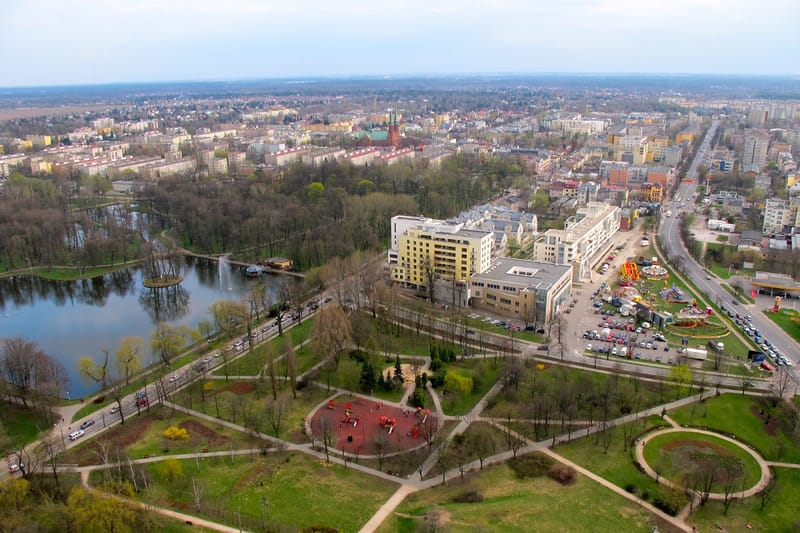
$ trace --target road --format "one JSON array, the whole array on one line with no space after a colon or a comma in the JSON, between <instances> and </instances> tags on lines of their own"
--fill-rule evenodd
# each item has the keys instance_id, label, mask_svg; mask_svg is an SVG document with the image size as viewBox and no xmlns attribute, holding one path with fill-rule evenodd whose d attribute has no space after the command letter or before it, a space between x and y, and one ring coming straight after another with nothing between
<instances>
[{"instance_id":1,"label":"road","mask_svg":"<svg viewBox=\"0 0 800 533\"><path fill-rule=\"evenodd\" d=\"M687 173L687 177L694 179L691 183L681 183L671 204L667 209L672 211L674 216L670 217L662 216L659 229L660 242L666 255L675 263L675 258L679 258L681 273L687 278L705 295L707 299L744 316L751 315L753 325L782 352L788 356L800 353L800 345L790 336L765 316L760 308L738 301L734 304L734 299L721 285L721 279L708 275L701 265L690 256L680 237L679 211L690 212L695 206L694 197L697 190L697 167L707 159L712 149L710 143L719 125L719 121L714 121L708 131ZM792 367L788 369L795 385L800 385L800 375L796 367Z\"/></svg>"}]
</instances>

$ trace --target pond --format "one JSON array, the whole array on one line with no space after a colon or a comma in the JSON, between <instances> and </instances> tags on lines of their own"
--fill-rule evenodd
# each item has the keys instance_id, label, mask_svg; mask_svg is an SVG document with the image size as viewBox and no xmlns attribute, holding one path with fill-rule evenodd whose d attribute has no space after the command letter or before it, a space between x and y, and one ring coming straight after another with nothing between
<instances>
[{"instance_id":1,"label":"pond","mask_svg":"<svg viewBox=\"0 0 800 533\"><path fill-rule=\"evenodd\" d=\"M123 337L138 336L144 340L148 351L144 363L148 364L153 360L149 352L150 338L156 324L161 321L193 328L203 319L212 319L208 309L213 302L221 300L246 301L252 287L260 280L274 297L282 276L266 274L257 279L246 278L244 268L223 263L221 268L216 261L186 257L182 270L183 282L177 286L156 290L144 288L142 268L133 268L87 280L58 282L28 276L0 279L0 338L18 336L38 343L42 349L62 362L71 380L67 388L69 396L73 398L84 396L98 389L95 384L83 382L77 372L77 360L85 355L98 359L107 349L113 357Z\"/></svg>"}]
</instances>

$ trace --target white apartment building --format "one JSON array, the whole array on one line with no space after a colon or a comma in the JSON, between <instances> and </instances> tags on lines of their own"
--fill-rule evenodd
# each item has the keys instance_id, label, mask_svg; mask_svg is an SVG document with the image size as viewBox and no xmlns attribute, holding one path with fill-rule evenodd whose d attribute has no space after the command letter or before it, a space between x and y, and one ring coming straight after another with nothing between
<instances>
[{"instance_id":1,"label":"white apartment building","mask_svg":"<svg viewBox=\"0 0 800 533\"><path fill-rule=\"evenodd\" d=\"M563 230L555 229L548 229L533 246L533 261L561 265L573 265L573 279L577 282L590 279L591 273L591 260L598 252L605 253L605 246L620 227L620 208L600 202L588 202L586 206L578 209L576 215L567 220Z\"/></svg>"}]
</instances>

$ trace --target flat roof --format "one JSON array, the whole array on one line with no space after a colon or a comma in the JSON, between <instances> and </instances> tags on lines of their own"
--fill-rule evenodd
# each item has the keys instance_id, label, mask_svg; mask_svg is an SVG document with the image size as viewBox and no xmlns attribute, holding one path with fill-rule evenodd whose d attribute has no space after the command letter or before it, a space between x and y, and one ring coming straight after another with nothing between
<instances>
[{"instance_id":1,"label":"flat roof","mask_svg":"<svg viewBox=\"0 0 800 533\"><path fill-rule=\"evenodd\" d=\"M783 290L788 291L800 291L800 283L796 282L791 279L777 276L765 276L751 278L750 282L752 286L766 288Z\"/></svg>"},{"instance_id":2,"label":"flat roof","mask_svg":"<svg viewBox=\"0 0 800 533\"><path fill-rule=\"evenodd\" d=\"M548 289L573 268L568 265L556 265L548 263L504 257L496 259L488 269L471 277L472 280L489 280L521 284L534 288Z\"/></svg>"}]
</instances>

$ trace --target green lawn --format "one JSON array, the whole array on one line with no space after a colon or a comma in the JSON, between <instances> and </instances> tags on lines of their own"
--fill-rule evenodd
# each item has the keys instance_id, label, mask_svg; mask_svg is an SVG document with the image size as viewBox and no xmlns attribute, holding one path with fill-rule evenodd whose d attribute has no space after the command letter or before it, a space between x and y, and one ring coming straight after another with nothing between
<instances>
[{"instance_id":1,"label":"green lawn","mask_svg":"<svg viewBox=\"0 0 800 533\"><path fill-rule=\"evenodd\" d=\"M152 456L248 448L259 448L264 446L264 442L241 432L236 431L215 423L202 420L160 406L156 406L142 412L142 416L129 416L124 425L117 425L105 432L99 437L81 442L61 455L60 461L67 464L92 465L101 463L101 442L111 443L111 450L119 449L127 453L132 460ZM163 430L172 425L186 429L189 435L187 440L167 441L163 436Z\"/></svg>"},{"instance_id":2,"label":"green lawn","mask_svg":"<svg viewBox=\"0 0 800 533\"><path fill-rule=\"evenodd\" d=\"M674 410L668 414L681 425L704 427L733 435L755 448L766 460L800 463L800 447L780 429L783 424L790 424L795 412L781 401L777 404L785 410L769 408L761 418L758 414L761 400L747 395L727 393L693 406L687 406ZM770 414L770 423L766 423L766 412Z\"/></svg>"},{"instance_id":3,"label":"green lawn","mask_svg":"<svg viewBox=\"0 0 800 533\"><path fill-rule=\"evenodd\" d=\"M464 480L449 481L446 485L411 494L379 528L378 533L430 531L473 532L541 531L546 532L597 532L650 531L653 524L663 525L645 510L590 480L580 476L574 485L563 486L545 477L519 480L506 464L490 466L478 473L471 474ZM474 490L484 498L480 503L455 503L454 498ZM439 528L430 523L438 517Z\"/></svg>"},{"instance_id":4,"label":"green lawn","mask_svg":"<svg viewBox=\"0 0 800 533\"><path fill-rule=\"evenodd\" d=\"M797 341L800 342L800 313L793 309L781 309L779 313L765 312L766 316Z\"/></svg>"},{"instance_id":5,"label":"green lawn","mask_svg":"<svg viewBox=\"0 0 800 533\"><path fill-rule=\"evenodd\" d=\"M695 524L699 531L796 531L798 522L797 497L800 492L800 469L772 468L773 472L777 477L779 487L773 500L761 511L761 496L756 496L732 503L726 516L721 502L710 501L703 506L698 507L688 519L686 523Z\"/></svg>"},{"instance_id":6,"label":"green lawn","mask_svg":"<svg viewBox=\"0 0 800 533\"><path fill-rule=\"evenodd\" d=\"M443 410L446 415L466 415L477 403L495 384L502 369L503 362L492 358L487 359L469 359L456 361L447 365L447 372L453 372L463 377L470 377L473 381L473 388L469 394L454 393L437 388Z\"/></svg>"},{"instance_id":7,"label":"green lawn","mask_svg":"<svg viewBox=\"0 0 800 533\"><path fill-rule=\"evenodd\" d=\"M744 471L741 482L737 484L736 490L747 489L754 486L759 480L761 476L761 470L754 457L739 446L719 438L689 432L685 433L670 433L648 438L644 450L645 459L650 466L654 468L658 465L663 466L662 476L676 483L680 483L680 478L685 469L679 456L682 450L686 451L691 447L695 449L702 447L702 453L709 455L726 455L738 459L743 467ZM712 488L711 492L724 492L723 487L716 483ZM709 443L709 446L704 446L700 443ZM670 451L670 446L677 447Z\"/></svg>"},{"instance_id":8,"label":"green lawn","mask_svg":"<svg viewBox=\"0 0 800 533\"><path fill-rule=\"evenodd\" d=\"M623 440L624 430L622 425L612 429L608 451L604 450L604 435L591 435L557 447L554 451L613 483L621 488L633 492L643 498L647 495L650 501L664 493L664 488L660 486L651 478L645 474L636 467L630 446L627 451L623 449ZM654 428L666 426L665 422L658 417L651 417L632 423L638 427L632 428L633 436L639 435Z\"/></svg>"},{"instance_id":9,"label":"green lawn","mask_svg":"<svg viewBox=\"0 0 800 533\"><path fill-rule=\"evenodd\" d=\"M7 454L11 449L18 448L36 440L43 429L50 429L55 420L49 412L31 408L25 408L21 405L16 403L4 403L0 409L0 447L0 453Z\"/></svg>"},{"instance_id":10,"label":"green lawn","mask_svg":"<svg viewBox=\"0 0 800 533\"><path fill-rule=\"evenodd\" d=\"M240 381L208 380L202 383L198 382L191 385L172 398L174 402L215 417L241 425L247 425L269 435L274 436L274 430L266 415L267 409L273 402L270 382L268 378L263 381ZM304 433L303 421L313 407L332 394L310 383L297 391L297 398L293 398L288 382L278 381L278 398L284 414L280 421L278 437L296 442L306 442L307 438ZM204 400L200 390L202 386L211 387L205 393Z\"/></svg>"},{"instance_id":11,"label":"green lawn","mask_svg":"<svg viewBox=\"0 0 800 533\"><path fill-rule=\"evenodd\" d=\"M382 504L397 488L397 484L338 465L329 464L304 454L280 452L260 457L233 457L201 459L198 466L194 460L180 461L181 474L171 481L164 480L158 463L148 466L153 481L142 497L143 501L222 521L230 526L238 526L235 513L238 509L251 530L265 514L264 503L268 505L268 521L278 530L292 530L324 525L342 531L358 531ZM196 510L192 496L192 479L202 488L201 511Z\"/></svg>"}]
</instances>

